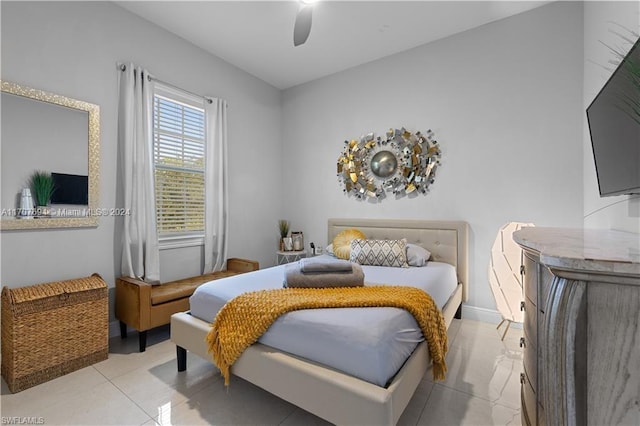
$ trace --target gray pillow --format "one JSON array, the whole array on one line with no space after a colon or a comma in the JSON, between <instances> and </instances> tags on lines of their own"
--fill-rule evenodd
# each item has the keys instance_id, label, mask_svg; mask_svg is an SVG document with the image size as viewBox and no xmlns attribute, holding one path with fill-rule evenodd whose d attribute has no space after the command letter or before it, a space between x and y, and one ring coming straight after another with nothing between
<instances>
[{"instance_id":1,"label":"gray pillow","mask_svg":"<svg viewBox=\"0 0 640 426\"><path fill-rule=\"evenodd\" d=\"M420 246L411 243L407 243L407 254L406 254L408 266L413 266L420 267L425 266L427 262L431 257L431 253L427 250Z\"/></svg>"}]
</instances>

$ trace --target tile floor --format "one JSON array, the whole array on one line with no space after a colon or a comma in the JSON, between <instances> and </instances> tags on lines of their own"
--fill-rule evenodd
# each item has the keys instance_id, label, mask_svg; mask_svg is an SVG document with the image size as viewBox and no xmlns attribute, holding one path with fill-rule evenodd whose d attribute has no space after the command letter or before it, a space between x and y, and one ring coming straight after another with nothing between
<instances>
[{"instance_id":1,"label":"tile floor","mask_svg":"<svg viewBox=\"0 0 640 426\"><path fill-rule=\"evenodd\" d=\"M280 399L241 379L234 378L228 390L224 388L219 375L211 363L189 354L188 372L178 374L176 370L175 347L168 339L168 328L160 328L149 332L146 353L137 353L137 336L132 332L127 340L111 339L109 359L99 363L16 394L11 394L3 379L1 388L0 411L4 425L15 416L50 425L184 425L223 424L246 425L262 424L285 425L325 425L325 421ZM522 354L518 344L521 330L511 329L503 343L495 325L467 320L455 320L449 331L450 348L447 357L448 371L446 381L435 383L426 375L399 421L401 425L520 425L520 395L519 374L522 369Z\"/></svg>"}]
</instances>

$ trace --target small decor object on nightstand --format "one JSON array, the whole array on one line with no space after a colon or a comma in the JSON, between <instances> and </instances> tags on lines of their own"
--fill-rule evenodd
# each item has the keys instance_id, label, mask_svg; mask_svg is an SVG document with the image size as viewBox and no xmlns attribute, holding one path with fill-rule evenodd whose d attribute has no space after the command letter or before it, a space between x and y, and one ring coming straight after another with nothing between
<instances>
[{"instance_id":1,"label":"small decor object on nightstand","mask_svg":"<svg viewBox=\"0 0 640 426\"><path fill-rule=\"evenodd\" d=\"M55 190L54 181L51 173L43 171L35 171L31 177L30 183L32 188L36 204L36 216L50 216L51 213L49 205L53 194Z\"/></svg>"},{"instance_id":2,"label":"small decor object on nightstand","mask_svg":"<svg viewBox=\"0 0 640 426\"><path fill-rule=\"evenodd\" d=\"M323 255L323 247L319 246L316 246L314 242L311 242L310 245L311 250L310 251L311 256Z\"/></svg>"},{"instance_id":3,"label":"small decor object on nightstand","mask_svg":"<svg viewBox=\"0 0 640 426\"><path fill-rule=\"evenodd\" d=\"M288 236L289 230L289 222L286 220L282 219L278 221L278 227L280 235L279 246L279 250L282 251L286 250L285 245L285 240Z\"/></svg>"},{"instance_id":4,"label":"small decor object on nightstand","mask_svg":"<svg viewBox=\"0 0 640 426\"><path fill-rule=\"evenodd\" d=\"M296 251L300 251L304 249L304 245L303 234L301 231L292 231L291 235L292 237L293 250Z\"/></svg>"}]
</instances>

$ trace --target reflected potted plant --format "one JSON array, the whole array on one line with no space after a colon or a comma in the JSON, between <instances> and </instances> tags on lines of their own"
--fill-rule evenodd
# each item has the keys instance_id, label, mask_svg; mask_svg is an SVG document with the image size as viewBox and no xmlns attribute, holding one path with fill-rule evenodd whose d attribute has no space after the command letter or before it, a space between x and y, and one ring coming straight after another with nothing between
<instances>
[{"instance_id":1,"label":"reflected potted plant","mask_svg":"<svg viewBox=\"0 0 640 426\"><path fill-rule=\"evenodd\" d=\"M49 205L53 194L55 190L54 182L51 173L40 171L35 171L31 177L30 182L36 206L36 216L50 216L50 207Z\"/></svg>"},{"instance_id":2,"label":"reflected potted plant","mask_svg":"<svg viewBox=\"0 0 640 426\"><path fill-rule=\"evenodd\" d=\"M289 222L286 220L282 219L278 221L278 227L280 235L279 248L280 251L285 251L286 249L285 243L285 239L288 238L289 230Z\"/></svg>"}]
</instances>

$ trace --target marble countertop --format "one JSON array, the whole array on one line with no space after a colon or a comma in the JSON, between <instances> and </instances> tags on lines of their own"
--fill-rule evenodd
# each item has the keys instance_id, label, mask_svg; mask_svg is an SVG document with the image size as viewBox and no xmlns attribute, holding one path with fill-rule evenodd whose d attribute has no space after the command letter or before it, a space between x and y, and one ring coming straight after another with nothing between
<instances>
[{"instance_id":1,"label":"marble countertop","mask_svg":"<svg viewBox=\"0 0 640 426\"><path fill-rule=\"evenodd\" d=\"M539 253L541 262L550 267L589 272L621 274L640 277L640 234L610 230L566 228L527 227L515 232L512 237L516 243Z\"/></svg>"}]
</instances>

